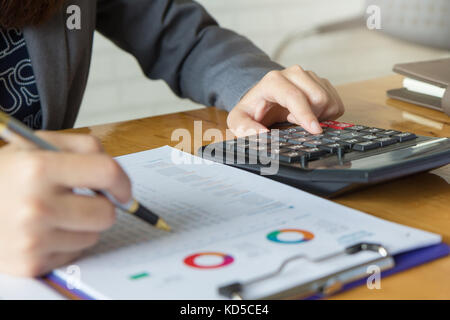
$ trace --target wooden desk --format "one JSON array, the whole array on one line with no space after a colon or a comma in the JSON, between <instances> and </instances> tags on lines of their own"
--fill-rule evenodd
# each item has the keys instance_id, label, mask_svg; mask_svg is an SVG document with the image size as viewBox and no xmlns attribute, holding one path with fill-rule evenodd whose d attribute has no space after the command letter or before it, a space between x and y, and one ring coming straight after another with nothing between
<instances>
[{"instance_id":1,"label":"wooden desk","mask_svg":"<svg viewBox=\"0 0 450 320\"><path fill-rule=\"evenodd\" d=\"M450 243L450 165L432 172L419 174L380 185L337 198L335 202L372 214L381 218L441 234L445 242ZM393 100L387 99L385 93L387 89L401 87L401 76L391 76L384 78L344 85L338 88L347 109L346 113L340 120L372 126L413 132L422 135L441 137L450 137L450 118L442 113ZM193 132L193 124L195 120L203 120L203 131L213 127L225 131L227 113L214 108L198 110L119 123L72 130L71 131L91 134L100 138L108 153L115 156L141 151L167 145L176 146L178 142L171 142L172 131L177 128L185 128ZM382 279L382 290L369 290L365 286L337 295L332 299L450 299L450 257L446 257L393 276Z\"/></svg>"}]
</instances>

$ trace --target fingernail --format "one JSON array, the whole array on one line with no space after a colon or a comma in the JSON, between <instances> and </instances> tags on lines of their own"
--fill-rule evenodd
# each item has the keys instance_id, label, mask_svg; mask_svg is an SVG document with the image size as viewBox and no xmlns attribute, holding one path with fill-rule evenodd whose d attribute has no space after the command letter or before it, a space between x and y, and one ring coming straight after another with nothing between
<instances>
[{"instance_id":1,"label":"fingernail","mask_svg":"<svg viewBox=\"0 0 450 320\"><path fill-rule=\"evenodd\" d=\"M315 133L319 133L322 132L322 129L318 122L314 120L315 121L312 121L310 126L311 130Z\"/></svg>"}]
</instances>

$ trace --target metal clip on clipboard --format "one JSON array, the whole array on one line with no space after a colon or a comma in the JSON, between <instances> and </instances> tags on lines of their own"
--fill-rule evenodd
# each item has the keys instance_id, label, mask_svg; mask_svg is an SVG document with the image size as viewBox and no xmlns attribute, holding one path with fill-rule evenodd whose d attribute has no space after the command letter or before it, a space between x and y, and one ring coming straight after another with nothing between
<instances>
[{"instance_id":1,"label":"metal clip on clipboard","mask_svg":"<svg viewBox=\"0 0 450 320\"><path fill-rule=\"evenodd\" d=\"M370 243L361 243L348 247L343 251L328 257L312 261L319 262L344 255L351 255L366 251L377 252L380 256L370 261L357 265L307 283L302 284L272 295L258 298L261 299L297 299L309 297L315 295L328 296L333 294L342 289L344 285L363 278L367 277L367 266L376 265L383 271L393 268L395 264L394 259L382 245ZM246 282L237 282L224 286L218 288L219 294L230 299L241 300L245 300L245 291L248 287L280 275L288 264L294 261L307 258L303 255L296 255L285 260L278 269L271 273L256 278Z\"/></svg>"}]
</instances>

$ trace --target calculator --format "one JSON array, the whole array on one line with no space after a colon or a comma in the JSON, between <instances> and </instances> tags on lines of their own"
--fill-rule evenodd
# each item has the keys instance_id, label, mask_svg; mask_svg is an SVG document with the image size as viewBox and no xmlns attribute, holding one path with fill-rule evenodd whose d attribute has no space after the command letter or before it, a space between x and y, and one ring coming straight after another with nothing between
<instances>
[{"instance_id":1,"label":"calculator","mask_svg":"<svg viewBox=\"0 0 450 320\"><path fill-rule=\"evenodd\" d=\"M203 147L199 151L199 155L206 159L230 165L295 187L325 197L332 197L362 187L383 182L408 175L440 167L450 163L450 139L420 136L409 132L404 132L335 121L326 121L321 123L324 132L314 135L298 126L287 126L264 133L211 144Z\"/></svg>"}]
</instances>

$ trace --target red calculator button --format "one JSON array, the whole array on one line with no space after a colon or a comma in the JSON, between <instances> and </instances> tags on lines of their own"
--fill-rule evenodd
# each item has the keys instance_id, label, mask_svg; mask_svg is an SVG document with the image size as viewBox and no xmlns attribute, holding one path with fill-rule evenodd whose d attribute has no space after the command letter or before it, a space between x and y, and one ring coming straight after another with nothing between
<instances>
[{"instance_id":1,"label":"red calculator button","mask_svg":"<svg viewBox=\"0 0 450 320\"><path fill-rule=\"evenodd\" d=\"M320 125L322 127L330 127L328 126L333 123L330 122L335 122L333 121L323 121L325 122L321 122Z\"/></svg>"},{"instance_id":2,"label":"red calculator button","mask_svg":"<svg viewBox=\"0 0 450 320\"><path fill-rule=\"evenodd\" d=\"M347 128L352 127L355 125L353 124L343 122L333 121L326 121L323 123L326 123L329 128L332 128L338 130L342 130Z\"/></svg>"}]
</instances>

